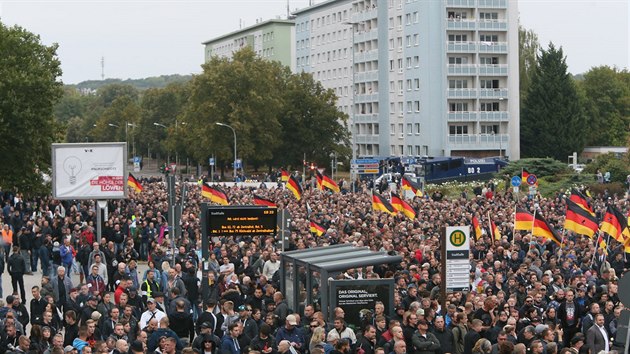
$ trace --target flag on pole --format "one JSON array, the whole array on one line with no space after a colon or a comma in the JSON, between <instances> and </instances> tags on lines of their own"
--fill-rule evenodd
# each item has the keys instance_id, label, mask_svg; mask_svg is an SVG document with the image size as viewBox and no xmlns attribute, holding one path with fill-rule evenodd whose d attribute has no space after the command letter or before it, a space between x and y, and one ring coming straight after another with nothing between
<instances>
[{"instance_id":1,"label":"flag on pole","mask_svg":"<svg viewBox=\"0 0 630 354\"><path fill-rule=\"evenodd\" d=\"M600 226L600 230L608 234L616 240L623 244L625 244L626 239L630 238L630 231L628 228L628 224L627 219L623 215L615 206L609 205Z\"/></svg>"},{"instance_id":2,"label":"flag on pole","mask_svg":"<svg viewBox=\"0 0 630 354\"><path fill-rule=\"evenodd\" d=\"M532 232L533 236L538 236L546 238L560 245L561 245L562 241L561 237L558 233L543 217L540 213L536 213L534 218Z\"/></svg>"},{"instance_id":3,"label":"flag on pole","mask_svg":"<svg viewBox=\"0 0 630 354\"><path fill-rule=\"evenodd\" d=\"M316 174L317 184L319 189L324 190L324 188L326 188L334 192L339 193L340 189L336 182L329 177L323 174L317 169L316 170Z\"/></svg>"},{"instance_id":4,"label":"flag on pole","mask_svg":"<svg viewBox=\"0 0 630 354\"><path fill-rule=\"evenodd\" d=\"M298 201L301 199L302 193L302 189L299 182L296 178L296 177L291 175L288 180L286 186L294 195Z\"/></svg>"},{"instance_id":5,"label":"flag on pole","mask_svg":"<svg viewBox=\"0 0 630 354\"><path fill-rule=\"evenodd\" d=\"M490 220L490 224L494 239L497 240L501 240L502 234L501 236L500 230L492 220Z\"/></svg>"},{"instance_id":6,"label":"flag on pole","mask_svg":"<svg viewBox=\"0 0 630 354\"><path fill-rule=\"evenodd\" d=\"M585 195L581 193L581 192L574 188L572 188L571 191L570 200L593 216L595 215L592 208Z\"/></svg>"},{"instance_id":7,"label":"flag on pole","mask_svg":"<svg viewBox=\"0 0 630 354\"><path fill-rule=\"evenodd\" d=\"M591 238L599 228L595 217L582 207L570 199L566 199L566 207L567 207L565 219L564 228L579 234L585 235Z\"/></svg>"},{"instance_id":8,"label":"flag on pole","mask_svg":"<svg viewBox=\"0 0 630 354\"><path fill-rule=\"evenodd\" d=\"M533 215L523 208L517 207L515 215L515 230L531 231L533 226L533 222L534 220Z\"/></svg>"},{"instance_id":9,"label":"flag on pole","mask_svg":"<svg viewBox=\"0 0 630 354\"><path fill-rule=\"evenodd\" d=\"M408 176L403 176L401 180L401 188L404 190L411 190L415 196L422 196L422 189L421 185L417 183L412 181Z\"/></svg>"},{"instance_id":10,"label":"flag on pole","mask_svg":"<svg viewBox=\"0 0 630 354\"><path fill-rule=\"evenodd\" d=\"M269 199L262 197L258 195L254 195L254 203L255 205L273 207L277 207L276 203Z\"/></svg>"},{"instance_id":11,"label":"flag on pole","mask_svg":"<svg viewBox=\"0 0 630 354\"><path fill-rule=\"evenodd\" d=\"M143 188L139 181L130 173L129 172L127 183L128 186L134 189L134 191L138 193L142 191L144 189Z\"/></svg>"},{"instance_id":12,"label":"flag on pole","mask_svg":"<svg viewBox=\"0 0 630 354\"><path fill-rule=\"evenodd\" d=\"M396 213L396 209L392 206L390 202L388 201L383 197L374 191L372 197L372 202L373 210L377 211L381 211L387 213L391 215L395 215Z\"/></svg>"},{"instance_id":13,"label":"flag on pole","mask_svg":"<svg viewBox=\"0 0 630 354\"><path fill-rule=\"evenodd\" d=\"M226 193L222 189L221 187L217 186L211 186L205 182L202 187L202 196L208 198L212 202L222 205L229 205L229 199Z\"/></svg>"},{"instance_id":14,"label":"flag on pole","mask_svg":"<svg viewBox=\"0 0 630 354\"><path fill-rule=\"evenodd\" d=\"M472 221L473 227L475 234L476 240L478 240L482 238L483 234L479 221L477 217L473 216Z\"/></svg>"},{"instance_id":15,"label":"flag on pole","mask_svg":"<svg viewBox=\"0 0 630 354\"><path fill-rule=\"evenodd\" d=\"M288 182L290 174L289 173L289 172L283 169L281 169L281 181L284 182Z\"/></svg>"},{"instance_id":16,"label":"flag on pole","mask_svg":"<svg viewBox=\"0 0 630 354\"><path fill-rule=\"evenodd\" d=\"M416 219L416 212L412 206L406 202L395 193L391 193L391 203L394 208L399 212L403 214L412 220Z\"/></svg>"},{"instance_id":17,"label":"flag on pole","mask_svg":"<svg viewBox=\"0 0 630 354\"><path fill-rule=\"evenodd\" d=\"M310 232L315 234L318 236L322 236L326 231L326 230L322 225L317 223L314 221L310 220Z\"/></svg>"},{"instance_id":18,"label":"flag on pole","mask_svg":"<svg viewBox=\"0 0 630 354\"><path fill-rule=\"evenodd\" d=\"M527 184L527 178L528 178L530 174L527 170L528 169L522 168L522 177L521 175L522 184Z\"/></svg>"}]
</instances>

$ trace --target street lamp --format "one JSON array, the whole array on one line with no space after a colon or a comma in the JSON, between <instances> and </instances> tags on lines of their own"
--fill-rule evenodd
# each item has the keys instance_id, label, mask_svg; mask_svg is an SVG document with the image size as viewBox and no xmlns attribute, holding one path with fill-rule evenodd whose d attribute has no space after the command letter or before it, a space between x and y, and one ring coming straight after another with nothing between
<instances>
[{"instance_id":1,"label":"street lamp","mask_svg":"<svg viewBox=\"0 0 630 354\"><path fill-rule=\"evenodd\" d=\"M224 123L216 122L215 124L219 126L227 127L232 130L234 137L234 170L233 172L234 180L236 183L236 176L237 172L236 169L237 163L237 144L236 135L235 131L233 127Z\"/></svg>"},{"instance_id":2,"label":"street lamp","mask_svg":"<svg viewBox=\"0 0 630 354\"><path fill-rule=\"evenodd\" d=\"M135 149L135 135L136 134L132 135L132 157L135 157L136 152ZM136 124L131 123L127 122L126 125L126 136L128 140L128 127L131 126L133 130L134 128L135 130Z\"/></svg>"},{"instance_id":3,"label":"street lamp","mask_svg":"<svg viewBox=\"0 0 630 354\"><path fill-rule=\"evenodd\" d=\"M167 129L167 127L165 125L155 122L152 124L157 127L161 127L165 129ZM157 156L158 154L156 150L156 159L157 163L156 166L159 170L159 158L157 158ZM170 158L171 157L167 155L167 163Z\"/></svg>"},{"instance_id":4,"label":"street lamp","mask_svg":"<svg viewBox=\"0 0 630 354\"><path fill-rule=\"evenodd\" d=\"M336 152L331 152L329 156L331 159L331 179L333 179L334 181L334 176L335 170L337 167L337 156Z\"/></svg>"},{"instance_id":5,"label":"street lamp","mask_svg":"<svg viewBox=\"0 0 630 354\"><path fill-rule=\"evenodd\" d=\"M356 100L356 91L355 84L356 86L355 55L355 50L354 46L355 42L355 26L359 24L358 22L352 22L346 21L341 23L352 27L351 35L352 67L352 122L351 126L352 150L352 162L356 162L357 157L356 136L356 131L355 127L356 123L356 108L355 104ZM352 163L351 164L350 169L351 175L351 179L352 191L355 192L355 181L356 177L352 168Z\"/></svg>"}]
</instances>

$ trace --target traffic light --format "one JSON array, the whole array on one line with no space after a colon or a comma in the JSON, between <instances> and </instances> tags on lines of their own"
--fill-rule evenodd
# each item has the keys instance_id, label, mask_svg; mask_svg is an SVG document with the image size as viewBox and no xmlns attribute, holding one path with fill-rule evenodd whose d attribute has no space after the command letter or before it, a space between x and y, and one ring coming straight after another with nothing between
<instances>
[{"instance_id":1,"label":"traffic light","mask_svg":"<svg viewBox=\"0 0 630 354\"><path fill-rule=\"evenodd\" d=\"M315 164L311 162L310 167L309 167L311 171L315 170L316 169L316 165Z\"/></svg>"}]
</instances>

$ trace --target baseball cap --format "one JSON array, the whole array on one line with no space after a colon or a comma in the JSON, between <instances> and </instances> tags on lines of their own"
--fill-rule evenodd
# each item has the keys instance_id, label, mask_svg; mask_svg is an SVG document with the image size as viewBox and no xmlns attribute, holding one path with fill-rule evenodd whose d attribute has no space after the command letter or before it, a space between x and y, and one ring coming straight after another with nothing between
<instances>
[{"instance_id":1,"label":"baseball cap","mask_svg":"<svg viewBox=\"0 0 630 354\"><path fill-rule=\"evenodd\" d=\"M244 305L240 305L238 308L239 311L247 311L247 307Z\"/></svg>"},{"instance_id":2,"label":"baseball cap","mask_svg":"<svg viewBox=\"0 0 630 354\"><path fill-rule=\"evenodd\" d=\"M293 315L289 315L286 317L286 321L291 325L296 326L297 324L297 320L295 316Z\"/></svg>"},{"instance_id":3,"label":"baseball cap","mask_svg":"<svg viewBox=\"0 0 630 354\"><path fill-rule=\"evenodd\" d=\"M68 353L72 352L75 348L73 346L69 345L64 348L64 353Z\"/></svg>"},{"instance_id":4,"label":"baseball cap","mask_svg":"<svg viewBox=\"0 0 630 354\"><path fill-rule=\"evenodd\" d=\"M203 322L200 327L200 328L205 329L211 329L212 327L210 323L208 322Z\"/></svg>"},{"instance_id":5,"label":"baseball cap","mask_svg":"<svg viewBox=\"0 0 630 354\"><path fill-rule=\"evenodd\" d=\"M155 303L155 299L153 298L148 298L147 301L147 303L151 302L149 303Z\"/></svg>"}]
</instances>

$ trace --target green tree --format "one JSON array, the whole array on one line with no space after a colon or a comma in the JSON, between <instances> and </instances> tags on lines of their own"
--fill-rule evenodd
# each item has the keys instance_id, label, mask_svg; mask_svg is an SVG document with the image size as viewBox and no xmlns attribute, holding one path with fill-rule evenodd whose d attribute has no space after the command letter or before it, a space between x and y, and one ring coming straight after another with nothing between
<instances>
[{"instance_id":1,"label":"green tree","mask_svg":"<svg viewBox=\"0 0 630 354\"><path fill-rule=\"evenodd\" d=\"M187 142L196 148L191 152L197 161L204 161L215 152L218 159L228 165L233 161L234 138L232 132L226 127L215 125L221 123L229 125L234 129L237 136L237 156L256 167L272 159L273 152L281 143L280 139L281 127L278 117L282 111L283 103L282 91L285 80L290 74L289 69L281 66L278 62L270 62L258 57L249 47L234 53L232 59L214 57L203 66L203 73L194 77L191 84L191 95L183 120L195 128L187 130Z\"/></svg>"},{"instance_id":2,"label":"green tree","mask_svg":"<svg viewBox=\"0 0 630 354\"><path fill-rule=\"evenodd\" d=\"M538 63L533 73L531 84L524 102L521 117L521 140L523 157L552 157L563 162L574 151L582 151L588 131L581 98L574 82L567 72L566 59L561 48L556 48L551 42L547 50L542 49L538 58Z\"/></svg>"},{"instance_id":3,"label":"green tree","mask_svg":"<svg viewBox=\"0 0 630 354\"><path fill-rule=\"evenodd\" d=\"M538 39L538 35L532 30L528 30L519 25L519 85L521 102L523 102L530 85L532 75L537 63L537 54L540 48L540 44Z\"/></svg>"},{"instance_id":4,"label":"green tree","mask_svg":"<svg viewBox=\"0 0 630 354\"><path fill-rule=\"evenodd\" d=\"M0 22L0 87L0 134L3 138L3 142L0 146L0 155L2 159L0 166L0 188L14 188L21 192L29 194L42 192L43 188L42 179L40 171L48 171L50 167L51 145L58 130L53 119L53 107L62 94L62 84L59 78L62 72L56 52L57 44L49 46L42 44L39 37L18 26L8 27Z\"/></svg>"},{"instance_id":5,"label":"green tree","mask_svg":"<svg viewBox=\"0 0 630 354\"><path fill-rule=\"evenodd\" d=\"M628 138L628 128L630 124L630 81L627 79L630 75L627 70L620 70L606 66L601 66L593 68L586 73L583 80L579 84L584 93L586 102L585 107L586 113L589 118L589 133L587 137L587 145L610 146L625 146Z\"/></svg>"},{"instance_id":6,"label":"green tree","mask_svg":"<svg viewBox=\"0 0 630 354\"><path fill-rule=\"evenodd\" d=\"M277 166L295 166L300 164L305 153L309 160L328 166L329 155L332 151L336 151L340 157L347 157L350 153L350 145L349 132L346 128L347 116L336 108L337 98L333 90L324 88L321 83L313 79L312 74L302 73L294 75L289 78L285 96L284 112L280 116L280 121L282 125L282 132L281 139L282 143L274 153L273 164Z\"/></svg>"}]
</instances>

